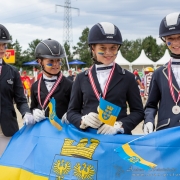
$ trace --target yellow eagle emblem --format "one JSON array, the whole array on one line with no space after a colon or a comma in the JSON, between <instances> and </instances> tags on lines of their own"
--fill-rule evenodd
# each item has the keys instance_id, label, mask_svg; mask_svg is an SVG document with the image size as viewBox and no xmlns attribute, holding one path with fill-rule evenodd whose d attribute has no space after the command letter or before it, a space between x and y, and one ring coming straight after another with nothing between
<instances>
[{"instance_id":1,"label":"yellow eagle emblem","mask_svg":"<svg viewBox=\"0 0 180 180\"><path fill-rule=\"evenodd\" d=\"M67 161L66 163L63 159L61 160L57 160L54 164L53 171L55 172L58 177L57 178L61 180L62 179L64 178L64 175L68 174L71 169L71 165L70 162Z\"/></svg>"},{"instance_id":2,"label":"yellow eagle emblem","mask_svg":"<svg viewBox=\"0 0 180 180\"><path fill-rule=\"evenodd\" d=\"M80 163L77 163L74 167L74 177L75 175L78 179L79 180L93 180L92 178L95 173L94 167L92 165L88 165L85 163L83 163L81 167Z\"/></svg>"}]
</instances>

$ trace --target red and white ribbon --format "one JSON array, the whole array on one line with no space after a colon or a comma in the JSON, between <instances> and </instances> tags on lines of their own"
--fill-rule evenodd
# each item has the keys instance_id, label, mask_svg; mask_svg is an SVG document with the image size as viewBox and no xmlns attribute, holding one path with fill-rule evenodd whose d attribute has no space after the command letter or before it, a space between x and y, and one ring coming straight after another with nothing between
<instances>
[{"instance_id":1,"label":"red and white ribbon","mask_svg":"<svg viewBox=\"0 0 180 180\"><path fill-rule=\"evenodd\" d=\"M46 97L44 102L42 106L40 95L40 86L42 78L42 75L41 78L39 79L38 86L38 99L40 106L41 104L41 106L43 110L49 100L51 96L55 90L62 79L63 75L62 74L62 72L55 83Z\"/></svg>"},{"instance_id":2,"label":"red and white ribbon","mask_svg":"<svg viewBox=\"0 0 180 180\"><path fill-rule=\"evenodd\" d=\"M89 79L93 90L95 95L98 100L100 99L100 95L97 89L93 78L92 74L91 70L92 71L93 66L91 66L89 71L88 74ZM111 70L107 81L104 89L103 96L103 98L104 100L109 86L109 84L112 78L114 71L115 67L115 63L113 63L113 66Z\"/></svg>"},{"instance_id":3,"label":"red and white ribbon","mask_svg":"<svg viewBox=\"0 0 180 180\"><path fill-rule=\"evenodd\" d=\"M171 58L168 64L168 81L170 92L171 95L173 100L176 104L176 106L179 101L180 99L180 91L178 92L178 96L177 100L176 100L174 92L174 89L172 85L172 81L171 66L172 60Z\"/></svg>"}]
</instances>

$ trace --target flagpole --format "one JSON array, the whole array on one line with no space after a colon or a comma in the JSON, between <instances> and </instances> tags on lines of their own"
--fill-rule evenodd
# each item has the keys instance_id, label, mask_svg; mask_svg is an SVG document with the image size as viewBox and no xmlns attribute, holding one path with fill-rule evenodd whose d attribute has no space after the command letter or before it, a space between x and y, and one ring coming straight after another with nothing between
<instances>
[{"instance_id":1,"label":"flagpole","mask_svg":"<svg viewBox=\"0 0 180 180\"><path fill-rule=\"evenodd\" d=\"M66 53L65 48L63 47L65 55L66 63L67 63L68 71L70 69L69 66L69 65Z\"/></svg>"}]
</instances>

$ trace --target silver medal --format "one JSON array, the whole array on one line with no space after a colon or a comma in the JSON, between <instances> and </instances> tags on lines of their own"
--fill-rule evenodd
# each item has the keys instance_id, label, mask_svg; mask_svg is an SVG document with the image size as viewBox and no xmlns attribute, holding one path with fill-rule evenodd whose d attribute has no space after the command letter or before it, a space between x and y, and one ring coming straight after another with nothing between
<instances>
[{"instance_id":1,"label":"silver medal","mask_svg":"<svg viewBox=\"0 0 180 180\"><path fill-rule=\"evenodd\" d=\"M180 112L180 107L177 105L176 105L172 107L172 110L173 114L179 114Z\"/></svg>"}]
</instances>

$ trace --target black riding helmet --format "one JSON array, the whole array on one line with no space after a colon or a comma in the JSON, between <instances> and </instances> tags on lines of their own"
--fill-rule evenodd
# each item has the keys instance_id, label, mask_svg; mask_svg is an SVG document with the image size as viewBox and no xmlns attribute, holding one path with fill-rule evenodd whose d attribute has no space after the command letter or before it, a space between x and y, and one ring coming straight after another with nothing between
<instances>
[{"instance_id":1,"label":"black riding helmet","mask_svg":"<svg viewBox=\"0 0 180 180\"><path fill-rule=\"evenodd\" d=\"M117 44L121 45L122 43L122 37L120 31L114 24L107 22L102 22L95 24L90 30L88 36L88 43L89 45L96 44Z\"/></svg>"},{"instance_id":2,"label":"black riding helmet","mask_svg":"<svg viewBox=\"0 0 180 180\"><path fill-rule=\"evenodd\" d=\"M159 37L162 38L167 36L176 34L180 34L180 14L179 12L175 12L175 13L168 14L167 16L163 18L160 24L159 31Z\"/></svg>"},{"instance_id":3,"label":"black riding helmet","mask_svg":"<svg viewBox=\"0 0 180 180\"><path fill-rule=\"evenodd\" d=\"M174 12L176 13L171 13L167 15L167 16L163 18L160 24L159 31L159 37L165 42L164 36L165 37L171 35L180 34L180 13L178 12ZM178 59L180 59L180 54L175 54L171 52L170 53L171 57Z\"/></svg>"},{"instance_id":4,"label":"black riding helmet","mask_svg":"<svg viewBox=\"0 0 180 180\"><path fill-rule=\"evenodd\" d=\"M42 62L44 58L50 59L60 59L65 57L65 53L63 48L59 42L55 40L49 39L45 40L44 40L37 44L39 45L36 46L35 53L35 58L38 59L36 60L41 59ZM58 77L59 73L55 74L52 74L48 72L44 69L44 67L40 62L43 72L44 70L47 74L52 75L57 75Z\"/></svg>"},{"instance_id":5,"label":"black riding helmet","mask_svg":"<svg viewBox=\"0 0 180 180\"><path fill-rule=\"evenodd\" d=\"M121 45L122 43L122 38L120 30L119 31L118 27L111 23L107 22L102 22L95 24L90 30L88 36L88 44L91 50L91 56L93 59L94 63L99 64L103 64L97 61L97 60L93 58L92 51L92 45L97 44L116 44Z\"/></svg>"},{"instance_id":6,"label":"black riding helmet","mask_svg":"<svg viewBox=\"0 0 180 180\"><path fill-rule=\"evenodd\" d=\"M1 24L0 25L0 43L11 43L10 35L7 29Z\"/></svg>"},{"instance_id":7,"label":"black riding helmet","mask_svg":"<svg viewBox=\"0 0 180 180\"><path fill-rule=\"evenodd\" d=\"M36 47L35 52L35 58L38 59L48 58L51 59L58 59L63 58L65 57L65 53L63 48L59 42L55 40L49 39L45 40L44 40L39 43Z\"/></svg>"}]
</instances>

